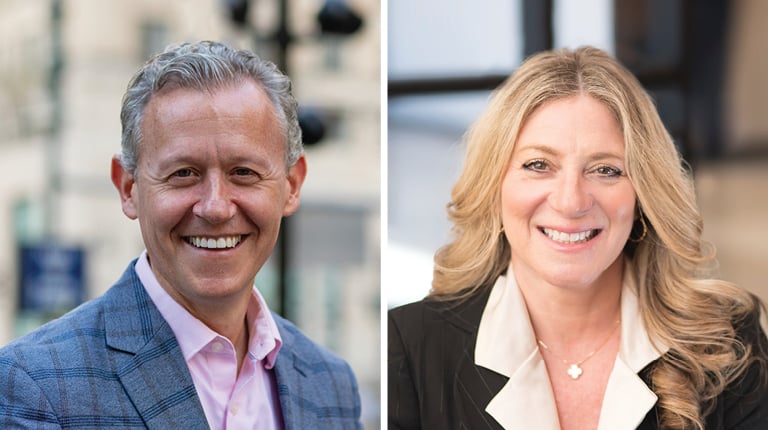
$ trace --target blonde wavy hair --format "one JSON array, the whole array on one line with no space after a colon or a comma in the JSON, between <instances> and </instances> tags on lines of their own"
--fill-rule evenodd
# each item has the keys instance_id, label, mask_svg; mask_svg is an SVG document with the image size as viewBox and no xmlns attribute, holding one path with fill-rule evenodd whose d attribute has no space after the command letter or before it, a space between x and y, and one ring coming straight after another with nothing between
<instances>
[{"instance_id":1,"label":"blonde wavy hair","mask_svg":"<svg viewBox=\"0 0 768 430\"><path fill-rule=\"evenodd\" d=\"M605 52L590 46L573 50L548 51L532 56L496 91L488 107L465 135L467 150L463 171L452 191L448 212L453 225L453 240L436 253L433 286L430 297L437 299L467 297L505 272L510 260L510 246L501 231L500 189L517 137L526 120L536 108L549 101L584 93L605 104L615 116L623 133L626 149L625 166L647 225L647 236L638 244L628 242L624 253L633 260L632 272L624 275L636 277L641 315L652 339L670 347L653 368L651 378L653 390L659 397L658 408L661 428L703 429L705 416L714 406L714 399L756 359L749 345L738 340L734 326L760 312L760 303L754 296L732 284L709 278L715 263L713 249L702 241L702 220L697 207L692 181L649 96L632 74Z\"/></svg>"}]
</instances>

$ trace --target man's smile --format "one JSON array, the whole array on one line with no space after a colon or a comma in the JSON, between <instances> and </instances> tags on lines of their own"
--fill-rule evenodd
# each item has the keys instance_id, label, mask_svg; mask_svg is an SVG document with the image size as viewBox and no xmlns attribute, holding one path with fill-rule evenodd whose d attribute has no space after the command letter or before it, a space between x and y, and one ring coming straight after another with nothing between
<instances>
[{"instance_id":1,"label":"man's smile","mask_svg":"<svg viewBox=\"0 0 768 430\"><path fill-rule=\"evenodd\" d=\"M245 235L235 235L233 236L210 237L194 236L188 236L184 237L185 241L194 246L199 248L214 249L219 249L234 248L241 242Z\"/></svg>"}]
</instances>

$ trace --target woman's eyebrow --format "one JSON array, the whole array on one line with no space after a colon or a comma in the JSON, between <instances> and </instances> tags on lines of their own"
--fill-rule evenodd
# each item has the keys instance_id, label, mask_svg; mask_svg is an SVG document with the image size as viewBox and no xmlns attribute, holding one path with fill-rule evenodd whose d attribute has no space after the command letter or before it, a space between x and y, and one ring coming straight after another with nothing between
<instances>
[{"instance_id":1,"label":"woman's eyebrow","mask_svg":"<svg viewBox=\"0 0 768 430\"><path fill-rule=\"evenodd\" d=\"M599 152L594 154L590 155L589 160L592 161L602 160L609 159L613 159L623 161L625 157L621 155L613 152Z\"/></svg>"},{"instance_id":2,"label":"woman's eyebrow","mask_svg":"<svg viewBox=\"0 0 768 430\"><path fill-rule=\"evenodd\" d=\"M532 144L528 145L522 146L518 149L518 153L531 152L538 152L557 157L562 155L562 153L556 149L550 146L542 144ZM601 151L589 155L588 160L593 161L609 159L624 160L623 156L617 153L608 151Z\"/></svg>"},{"instance_id":3,"label":"woman's eyebrow","mask_svg":"<svg viewBox=\"0 0 768 430\"><path fill-rule=\"evenodd\" d=\"M529 144L527 145L519 146L519 152L541 152L550 155L557 156L561 153L554 148L550 146L542 144Z\"/></svg>"}]
</instances>

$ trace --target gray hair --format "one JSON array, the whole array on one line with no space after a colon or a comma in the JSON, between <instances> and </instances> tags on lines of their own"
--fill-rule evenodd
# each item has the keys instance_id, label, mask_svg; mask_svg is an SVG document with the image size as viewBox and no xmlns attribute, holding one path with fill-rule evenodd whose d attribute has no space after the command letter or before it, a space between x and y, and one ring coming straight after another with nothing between
<instances>
[{"instance_id":1,"label":"gray hair","mask_svg":"<svg viewBox=\"0 0 768 430\"><path fill-rule=\"evenodd\" d=\"M302 137L297 116L297 103L291 92L291 83L288 77L281 73L273 63L261 59L250 51L238 50L217 42L203 41L195 43L184 43L167 47L165 51L153 57L133 76L123 98L121 114L122 132L122 150L120 161L124 169L134 174L137 166L139 149L142 139L141 127L145 108L152 96L167 86L193 89L201 91L211 91L242 82L245 79L251 79L260 84L270 99L279 120L285 139L285 166L290 167L297 161L303 150Z\"/></svg>"}]
</instances>

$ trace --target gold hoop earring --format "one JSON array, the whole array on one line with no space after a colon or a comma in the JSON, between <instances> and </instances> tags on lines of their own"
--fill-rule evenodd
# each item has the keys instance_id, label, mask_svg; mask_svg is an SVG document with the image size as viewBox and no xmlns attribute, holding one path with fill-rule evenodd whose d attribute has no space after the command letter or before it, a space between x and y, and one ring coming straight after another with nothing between
<instances>
[{"instance_id":1,"label":"gold hoop earring","mask_svg":"<svg viewBox=\"0 0 768 430\"><path fill-rule=\"evenodd\" d=\"M491 235L500 235L504 233L504 228L503 223L500 227L492 228L487 228L486 227L485 232Z\"/></svg>"},{"instance_id":2,"label":"gold hoop earring","mask_svg":"<svg viewBox=\"0 0 768 430\"><path fill-rule=\"evenodd\" d=\"M640 217L639 218L643 228L642 233L638 239L633 239L631 236L631 231L628 239L629 241L635 243L640 243L646 238L648 229L646 224L645 219L642 213L640 213Z\"/></svg>"}]
</instances>

